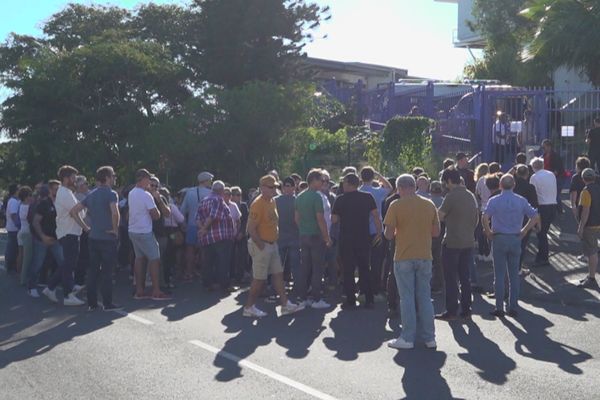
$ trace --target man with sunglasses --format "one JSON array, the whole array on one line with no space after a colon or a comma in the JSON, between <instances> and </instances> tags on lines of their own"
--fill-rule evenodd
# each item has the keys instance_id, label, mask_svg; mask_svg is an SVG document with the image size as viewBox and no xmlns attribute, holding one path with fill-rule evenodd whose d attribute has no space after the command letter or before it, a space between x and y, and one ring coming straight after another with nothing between
<instances>
[{"instance_id":1,"label":"man with sunglasses","mask_svg":"<svg viewBox=\"0 0 600 400\"><path fill-rule=\"evenodd\" d=\"M282 315L292 314L303 309L305 307L290 302L286 295L283 277L283 271L277 243L278 235L278 216L274 197L276 193L276 179L271 175L266 175L259 180L261 193L251 205L248 226L248 232L250 236L248 243L248 249L253 261L253 278L247 302L243 310L243 316L258 318L266 316L265 312L257 308L255 304L262 290L269 275L271 275L271 284L279 296Z\"/></svg>"}]
</instances>

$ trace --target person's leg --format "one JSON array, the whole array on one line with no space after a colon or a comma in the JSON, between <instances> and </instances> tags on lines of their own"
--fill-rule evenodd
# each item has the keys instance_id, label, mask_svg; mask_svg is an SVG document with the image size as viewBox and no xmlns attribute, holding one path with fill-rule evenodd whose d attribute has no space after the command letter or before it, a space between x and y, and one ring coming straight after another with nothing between
<instances>
[{"instance_id":1,"label":"person's leg","mask_svg":"<svg viewBox=\"0 0 600 400\"><path fill-rule=\"evenodd\" d=\"M455 249L450 249L443 245L442 252L445 287L446 311L455 317L458 313L458 264L460 252Z\"/></svg>"},{"instance_id":2,"label":"person's leg","mask_svg":"<svg viewBox=\"0 0 600 400\"><path fill-rule=\"evenodd\" d=\"M31 233L21 233L21 239L23 246L23 259L21 273L20 281L22 285L26 285L28 281L29 273L31 267L33 256L33 246L32 237Z\"/></svg>"},{"instance_id":3,"label":"person's leg","mask_svg":"<svg viewBox=\"0 0 600 400\"><path fill-rule=\"evenodd\" d=\"M264 287L266 280L252 279L247 300L244 308L250 308L255 305Z\"/></svg>"},{"instance_id":4,"label":"person's leg","mask_svg":"<svg viewBox=\"0 0 600 400\"><path fill-rule=\"evenodd\" d=\"M496 235L493 240L492 251L493 256L494 278L494 284L496 308L497 311L504 311L505 277L507 273L507 260L506 239L505 235Z\"/></svg>"},{"instance_id":5,"label":"person's leg","mask_svg":"<svg viewBox=\"0 0 600 400\"><path fill-rule=\"evenodd\" d=\"M346 296L346 301L349 303L354 303L356 300L356 295L355 272L357 260L354 256L354 251L352 250L352 246L342 245L340 248L340 255L342 259L343 277L343 282L344 292Z\"/></svg>"},{"instance_id":6,"label":"person's leg","mask_svg":"<svg viewBox=\"0 0 600 400\"><path fill-rule=\"evenodd\" d=\"M509 310L517 311L518 307L518 302L520 291L519 263L521 250L519 237L515 236L509 238L509 247L507 253L507 269L509 281Z\"/></svg>"},{"instance_id":7,"label":"person's leg","mask_svg":"<svg viewBox=\"0 0 600 400\"><path fill-rule=\"evenodd\" d=\"M432 264L430 260L421 260L415 261L416 265L416 282L415 286L416 290L415 297L416 295L418 319L420 323L423 336L423 339L426 343L435 340L434 313L433 304L431 298L431 289L430 285L432 274Z\"/></svg>"},{"instance_id":8,"label":"person's leg","mask_svg":"<svg viewBox=\"0 0 600 400\"><path fill-rule=\"evenodd\" d=\"M160 257L153 260L149 260L148 264L148 268L150 272L150 274L152 285L152 296L157 296L161 294L160 285L160 280L159 276L160 272Z\"/></svg>"},{"instance_id":9,"label":"person's leg","mask_svg":"<svg viewBox=\"0 0 600 400\"><path fill-rule=\"evenodd\" d=\"M146 257L142 256L136 256L134 262L134 277L136 284L136 295L140 297L144 295L145 288L145 284L146 268L147 261Z\"/></svg>"},{"instance_id":10,"label":"person's leg","mask_svg":"<svg viewBox=\"0 0 600 400\"><path fill-rule=\"evenodd\" d=\"M5 251L5 266L7 271L16 271L16 265L18 253L18 241L17 236L18 232L7 232L7 241Z\"/></svg>"},{"instance_id":11,"label":"person's leg","mask_svg":"<svg viewBox=\"0 0 600 400\"><path fill-rule=\"evenodd\" d=\"M100 241L92 239L88 239L88 251L89 259L88 270L86 278L87 300L88 306L93 307L98 305L97 296L98 276L100 272L102 252Z\"/></svg>"},{"instance_id":12,"label":"person's leg","mask_svg":"<svg viewBox=\"0 0 600 400\"><path fill-rule=\"evenodd\" d=\"M73 289L74 281L74 272L77 268L79 256L80 245L79 240L79 236L75 235L67 235L59 240L59 241L63 249L64 265L62 269L62 283L64 296L67 297Z\"/></svg>"},{"instance_id":13,"label":"person's leg","mask_svg":"<svg viewBox=\"0 0 600 400\"><path fill-rule=\"evenodd\" d=\"M312 266L311 287L311 295L315 301L319 301L321 298L321 290L323 275L323 266L326 247L320 236L316 235L311 237L311 262Z\"/></svg>"},{"instance_id":14,"label":"person's leg","mask_svg":"<svg viewBox=\"0 0 600 400\"><path fill-rule=\"evenodd\" d=\"M112 305L113 299L113 272L116 267L118 255L117 245L115 241L106 241L102 242L101 261L102 268L101 271L101 283L100 281L101 288L102 302L104 306Z\"/></svg>"},{"instance_id":15,"label":"person's leg","mask_svg":"<svg viewBox=\"0 0 600 400\"><path fill-rule=\"evenodd\" d=\"M159 246L160 259L159 264L159 283L160 287L167 287L165 276L165 267L164 258L166 254L167 243L168 239L167 236L161 236L156 238Z\"/></svg>"},{"instance_id":16,"label":"person's leg","mask_svg":"<svg viewBox=\"0 0 600 400\"><path fill-rule=\"evenodd\" d=\"M416 336L416 319L415 294L415 285L416 275L414 266L412 261L395 261L394 266L394 271L397 283L398 292L400 297L401 320L402 328L401 337L407 342L414 343Z\"/></svg>"},{"instance_id":17,"label":"person's leg","mask_svg":"<svg viewBox=\"0 0 600 400\"><path fill-rule=\"evenodd\" d=\"M375 295L379 294L381 290L382 272L382 267L384 254L383 239L379 243L371 245L370 264L370 280L372 290ZM371 234L371 243L373 243L373 239L375 236Z\"/></svg>"},{"instance_id":18,"label":"person's leg","mask_svg":"<svg viewBox=\"0 0 600 400\"><path fill-rule=\"evenodd\" d=\"M218 281L221 287L221 288L225 289L229 288L230 282L229 268L231 263L232 250L233 242L230 240L223 240L216 243L217 257L218 257L217 262L218 263L217 267Z\"/></svg>"},{"instance_id":19,"label":"person's leg","mask_svg":"<svg viewBox=\"0 0 600 400\"><path fill-rule=\"evenodd\" d=\"M47 248L41 241L37 239L32 237L32 257L31 266L28 275L28 283L27 285L28 289L34 289L36 286L38 281L38 277L43 265L46 256Z\"/></svg>"},{"instance_id":20,"label":"person's leg","mask_svg":"<svg viewBox=\"0 0 600 400\"><path fill-rule=\"evenodd\" d=\"M537 236L539 244L538 247L538 256L536 257L536 261L541 262L548 262L549 256L548 233L555 216L556 212L556 207L549 205L551 206L540 206L539 210L541 218L541 229Z\"/></svg>"},{"instance_id":21,"label":"person's leg","mask_svg":"<svg viewBox=\"0 0 600 400\"><path fill-rule=\"evenodd\" d=\"M473 248L468 248L466 249L461 249L458 258L458 277L460 284L461 302L461 310L462 314L471 312L472 298L472 293L469 275L469 268L473 259Z\"/></svg>"},{"instance_id":22,"label":"person's leg","mask_svg":"<svg viewBox=\"0 0 600 400\"><path fill-rule=\"evenodd\" d=\"M75 283L79 285L84 285L86 280L85 279L89 261L89 248L88 243L89 237L87 232L83 232L79 239L79 254L77 266L75 272Z\"/></svg>"},{"instance_id":23,"label":"person's leg","mask_svg":"<svg viewBox=\"0 0 600 400\"><path fill-rule=\"evenodd\" d=\"M433 258L432 265L433 265L431 286L433 291L441 290L444 285L444 272L442 266L442 237L438 237L436 238L432 238L432 254Z\"/></svg>"},{"instance_id":24,"label":"person's leg","mask_svg":"<svg viewBox=\"0 0 600 400\"><path fill-rule=\"evenodd\" d=\"M294 279L294 291L296 296L301 300L306 300L308 293L308 277L311 269L312 263L312 256L311 254L312 250L310 236L300 236L301 246L301 268L300 266L298 277Z\"/></svg>"},{"instance_id":25,"label":"person's leg","mask_svg":"<svg viewBox=\"0 0 600 400\"><path fill-rule=\"evenodd\" d=\"M366 304L374 304L374 290L372 286L374 280L369 279L370 275L369 263L370 257L370 247L366 244L361 245L355 244L351 253L353 256L354 264L358 266L359 276L360 292L365 295Z\"/></svg>"},{"instance_id":26,"label":"person's leg","mask_svg":"<svg viewBox=\"0 0 600 400\"><path fill-rule=\"evenodd\" d=\"M196 253L198 241L197 236L197 227L195 223L189 223L186 229L186 238L185 261L186 265L185 272L185 277L189 279L193 279L196 262Z\"/></svg>"}]
</instances>

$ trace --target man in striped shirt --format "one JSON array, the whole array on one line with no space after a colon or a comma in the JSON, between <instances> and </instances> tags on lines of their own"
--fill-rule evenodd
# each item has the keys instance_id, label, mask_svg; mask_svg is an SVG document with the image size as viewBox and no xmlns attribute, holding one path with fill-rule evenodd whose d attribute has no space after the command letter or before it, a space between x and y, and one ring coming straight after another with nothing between
<instances>
[{"instance_id":1,"label":"man in striped shirt","mask_svg":"<svg viewBox=\"0 0 600 400\"><path fill-rule=\"evenodd\" d=\"M229 284L229 269L235 234L234 223L230 210L223 197L225 186L222 181L215 181L212 186L212 192L200 202L197 215L198 236L198 240L206 253L206 258L207 264L203 270L204 274L203 279L204 286L213 289L219 286L224 290L231 291Z\"/></svg>"}]
</instances>

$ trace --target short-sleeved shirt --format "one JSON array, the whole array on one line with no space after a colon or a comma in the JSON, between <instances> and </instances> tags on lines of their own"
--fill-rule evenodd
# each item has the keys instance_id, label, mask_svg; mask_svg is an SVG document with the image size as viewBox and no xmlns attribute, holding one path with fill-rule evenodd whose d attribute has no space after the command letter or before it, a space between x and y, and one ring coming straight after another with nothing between
<instances>
[{"instance_id":1,"label":"short-sleeved shirt","mask_svg":"<svg viewBox=\"0 0 600 400\"><path fill-rule=\"evenodd\" d=\"M278 226L279 220L276 205L274 198L268 201L260 194L252 204L250 210L249 220L256 223L258 234L261 240L272 243L278 240L279 230Z\"/></svg>"},{"instance_id":2,"label":"short-sleeved shirt","mask_svg":"<svg viewBox=\"0 0 600 400\"><path fill-rule=\"evenodd\" d=\"M196 225L196 221L197 213L199 206L200 202L209 195L210 195L212 191L205 187L195 187L187 190L184 199L180 208L181 213L186 217L187 224L194 226Z\"/></svg>"},{"instance_id":3,"label":"short-sleeved shirt","mask_svg":"<svg viewBox=\"0 0 600 400\"><path fill-rule=\"evenodd\" d=\"M24 233L30 233L30 227L29 222L27 218L29 210L30 205L21 203L20 207L19 208L19 217L21 224L21 228L20 226L19 232Z\"/></svg>"},{"instance_id":4,"label":"short-sleeved shirt","mask_svg":"<svg viewBox=\"0 0 600 400\"><path fill-rule=\"evenodd\" d=\"M318 192L308 189L298 195L295 201L295 209L299 214L300 218L299 223L299 231L300 235L310 236L311 235L319 235L321 232L317 220L317 213L324 213L323 201L321 196Z\"/></svg>"},{"instance_id":5,"label":"short-sleeved shirt","mask_svg":"<svg viewBox=\"0 0 600 400\"><path fill-rule=\"evenodd\" d=\"M152 219L149 210L156 209L156 205L154 199L150 193L145 190L138 187L133 188L128 195L128 205L129 209L128 214L129 218L128 231L132 233L151 233L153 229Z\"/></svg>"},{"instance_id":6,"label":"short-sleeved shirt","mask_svg":"<svg viewBox=\"0 0 600 400\"><path fill-rule=\"evenodd\" d=\"M586 186L581 193L579 204L579 208L580 216L583 208L590 208L588 218L586 224L586 228L592 228L596 229L596 230L600 228L600 206L597 204L600 199L600 189L598 183L593 183Z\"/></svg>"},{"instance_id":7,"label":"short-sleeved shirt","mask_svg":"<svg viewBox=\"0 0 600 400\"><path fill-rule=\"evenodd\" d=\"M473 194L468 191L466 187L459 186L449 191L444 200L439 211L445 214L446 232L442 242L450 249L464 249L473 247L474 241L474 232L478 222L478 209L477 202Z\"/></svg>"},{"instance_id":8,"label":"short-sleeved shirt","mask_svg":"<svg viewBox=\"0 0 600 400\"><path fill-rule=\"evenodd\" d=\"M393 202L386 214L384 224L388 227L395 230L395 241L396 245L394 261L412 260L432 260L432 227L439 224L437 209L431 200L416 195L401 198Z\"/></svg>"},{"instance_id":9,"label":"short-sleeved shirt","mask_svg":"<svg viewBox=\"0 0 600 400\"><path fill-rule=\"evenodd\" d=\"M12 196L8 201L6 211L6 230L9 232L17 232L19 229L15 224L11 216L13 214L18 216L19 210L20 201Z\"/></svg>"},{"instance_id":10,"label":"short-sleeved shirt","mask_svg":"<svg viewBox=\"0 0 600 400\"><path fill-rule=\"evenodd\" d=\"M522 228L524 217L533 218L538 212L531 206L525 198L512 192L514 191L505 190L498 195L492 196L489 200L488 204L484 212L491 220L494 233L509 234L519 234Z\"/></svg>"},{"instance_id":11,"label":"short-sleeved shirt","mask_svg":"<svg viewBox=\"0 0 600 400\"><path fill-rule=\"evenodd\" d=\"M299 242L299 232L298 227L295 221L295 195L281 195L275 198L275 199L279 221L278 225L279 229L279 245L298 244Z\"/></svg>"},{"instance_id":12,"label":"short-sleeved shirt","mask_svg":"<svg viewBox=\"0 0 600 400\"><path fill-rule=\"evenodd\" d=\"M50 198L46 198L38 201L35 207L35 214L41 215L40 227L43 234L56 239L56 211L53 203ZM35 230L36 229L32 229L33 236L39 240L41 239Z\"/></svg>"},{"instance_id":13,"label":"short-sleeved shirt","mask_svg":"<svg viewBox=\"0 0 600 400\"><path fill-rule=\"evenodd\" d=\"M491 190L487 187L486 182L486 177L484 176L480 178L479 179L476 184L475 195L479 196L480 202L480 210L483 211L487 205L487 203L491 194Z\"/></svg>"},{"instance_id":14,"label":"short-sleeved shirt","mask_svg":"<svg viewBox=\"0 0 600 400\"><path fill-rule=\"evenodd\" d=\"M374 187L371 185L362 185L359 189L359 191L369 193L373 196L376 204L380 219L382 214L382 207L383 203L389 194L391 190L390 188L378 187ZM376 234L376 229L373 215L370 218L370 223L369 228L371 236L372 235Z\"/></svg>"},{"instance_id":15,"label":"short-sleeved shirt","mask_svg":"<svg viewBox=\"0 0 600 400\"><path fill-rule=\"evenodd\" d=\"M571 182L569 191L570 193L575 192L576 192L576 204L578 204L581 193L585 187L585 184L581 176L581 172L580 174L579 172L574 175L573 176Z\"/></svg>"},{"instance_id":16,"label":"short-sleeved shirt","mask_svg":"<svg viewBox=\"0 0 600 400\"><path fill-rule=\"evenodd\" d=\"M537 197L539 205L557 205L557 183L555 174L545 169L537 171L530 179L530 183L536 188Z\"/></svg>"},{"instance_id":17,"label":"short-sleeved shirt","mask_svg":"<svg viewBox=\"0 0 600 400\"><path fill-rule=\"evenodd\" d=\"M199 241L201 245L205 246L226 240L233 240L235 236L234 226L234 222L232 218L230 209L225 202L223 197L213 192L200 202L197 214L197 227L204 226L210 217L211 223L205 234L199 234Z\"/></svg>"},{"instance_id":18,"label":"short-sleeved shirt","mask_svg":"<svg viewBox=\"0 0 600 400\"><path fill-rule=\"evenodd\" d=\"M80 236L82 233L82 229L72 216L70 215L70 211L78 202L72 190L62 185L58 189L54 203L56 210L57 217L56 226L57 224L56 232L57 238L60 239L67 235L73 235ZM85 216L85 212L80 212L80 216L83 220Z\"/></svg>"},{"instance_id":19,"label":"short-sleeved shirt","mask_svg":"<svg viewBox=\"0 0 600 400\"><path fill-rule=\"evenodd\" d=\"M474 172L471 170L467 168L457 168L457 170L465 182L466 187L471 193L475 193L476 188L476 184L474 178Z\"/></svg>"},{"instance_id":20,"label":"short-sleeved shirt","mask_svg":"<svg viewBox=\"0 0 600 400\"><path fill-rule=\"evenodd\" d=\"M90 227L89 238L96 240L116 240L117 236L107 232L113 230L112 221L112 217L111 204L116 204L118 201L118 196L116 192L107 186L99 186L88 194L82 201L82 205L86 207L88 216L90 220Z\"/></svg>"},{"instance_id":21,"label":"short-sleeved shirt","mask_svg":"<svg viewBox=\"0 0 600 400\"><path fill-rule=\"evenodd\" d=\"M343 193L336 200L333 206L332 214L337 215L340 219L340 240L341 246L370 246L370 234L369 227L371 212L377 208L373 196L367 193L358 191Z\"/></svg>"}]
</instances>

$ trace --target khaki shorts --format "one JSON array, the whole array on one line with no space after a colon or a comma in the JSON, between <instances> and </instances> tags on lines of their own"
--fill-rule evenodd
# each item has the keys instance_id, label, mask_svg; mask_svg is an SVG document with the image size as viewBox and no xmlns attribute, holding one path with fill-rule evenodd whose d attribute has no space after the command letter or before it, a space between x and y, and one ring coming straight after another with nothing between
<instances>
[{"instance_id":1,"label":"khaki shorts","mask_svg":"<svg viewBox=\"0 0 600 400\"><path fill-rule=\"evenodd\" d=\"M259 280L266 280L269 275L283 272L283 268L281 262L277 243L270 244L265 242L265 248L261 251L251 239L248 242L248 250L252 260L253 278Z\"/></svg>"},{"instance_id":2,"label":"khaki shorts","mask_svg":"<svg viewBox=\"0 0 600 400\"><path fill-rule=\"evenodd\" d=\"M582 241L583 253L586 257L594 254L598 252L599 247L598 246L598 241L600 237L600 229L596 228L584 228L583 236Z\"/></svg>"}]
</instances>

